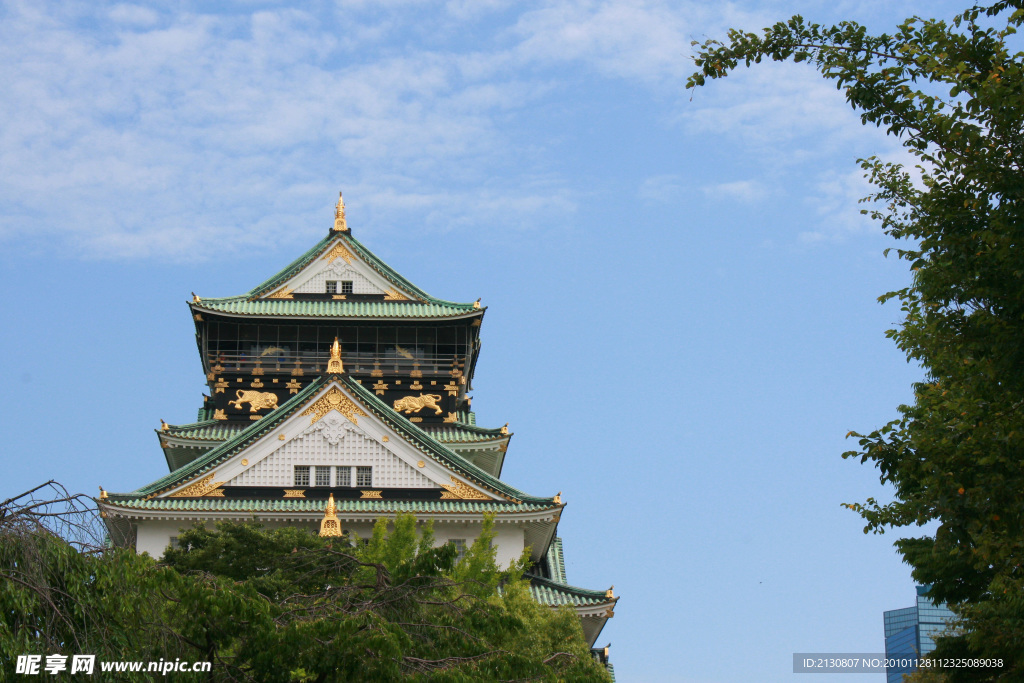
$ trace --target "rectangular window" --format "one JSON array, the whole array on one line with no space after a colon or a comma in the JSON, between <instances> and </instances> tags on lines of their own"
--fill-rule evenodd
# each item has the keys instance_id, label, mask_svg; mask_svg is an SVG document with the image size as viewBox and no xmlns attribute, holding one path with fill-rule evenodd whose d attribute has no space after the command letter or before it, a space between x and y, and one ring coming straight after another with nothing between
<instances>
[{"instance_id":1,"label":"rectangular window","mask_svg":"<svg viewBox=\"0 0 1024 683\"><path fill-rule=\"evenodd\" d=\"M459 562L465 558L467 546L466 543L466 539L449 539L448 543L456 547L457 555L456 561Z\"/></svg>"},{"instance_id":2,"label":"rectangular window","mask_svg":"<svg viewBox=\"0 0 1024 683\"><path fill-rule=\"evenodd\" d=\"M368 466L358 466L356 474L356 486L361 487L367 486L372 486L372 467Z\"/></svg>"},{"instance_id":3,"label":"rectangular window","mask_svg":"<svg viewBox=\"0 0 1024 683\"><path fill-rule=\"evenodd\" d=\"M330 466L316 466L315 471L315 485L319 487L330 487Z\"/></svg>"},{"instance_id":4,"label":"rectangular window","mask_svg":"<svg viewBox=\"0 0 1024 683\"><path fill-rule=\"evenodd\" d=\"M353 281L340 281L340 293L345 294L349 294L353 293Z\"/></svg>"},{"instance_id":5,"label":"rectangular window","mask_svg":"<svg viewBox=\"0 0 1024 683\"><path fill-rule=\"evenodd\" d=\"M351 487L351 468L346 466L347 467L336 467L336 486L341 487Z\"/></svg>"},{"instance_id":6,"label":"rectangular window","mask_svg":"<svg viewBox=\"0 0 1024 683\"><path fill-rule=\"evenodd\" d=\"M338 293L338 281L326 281L326 293L330 294L334 294Z\"/></svg>"},{"instance_id":7,"label":"rectangular window","mask_svg":"<svg viewBox=\"0 0 1024 683\"><path fill-rule=\"evenodd\" d=\"M181 546L179 546L179 541L177 536L171 536L170 539L170 547L173 549L177 549Z\"/></svg>"},{"instance_id":8,"label":"rectangular window","mask_svg":"<svg viewBox=\"0 0 1024 683\"><path fill-rule=\"evenodd\" d=\"M310 486L310 466L294 466L294 486Z\"/></svg>"}]
</instances>

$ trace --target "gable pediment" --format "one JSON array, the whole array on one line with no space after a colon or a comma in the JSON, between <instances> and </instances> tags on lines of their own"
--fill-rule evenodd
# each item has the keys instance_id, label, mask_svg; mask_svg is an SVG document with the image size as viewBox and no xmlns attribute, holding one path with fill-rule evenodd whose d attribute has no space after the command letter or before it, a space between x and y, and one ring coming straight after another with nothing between
<instances>
[{"instance_id":1,"label":"gable pediment","mask_svg":"<svg viewBox=\"0 0 1024 683\"><path fill-rule=\"evenodd\" d=\"M300 487L297 468L308 473L309 479L302 487L316 488L318 470L329 477L326 486L380 490L384 489L421 490L443 498L478 500L502 500L468 480L419 447L403 434L394 429L361 402L354 392L335 379L292 409L292 414L250 444L237 450L204 476L195 478L182 487L163 493L164 497L220 496L225 487L279 489ZM373 473L370 480L363 478L367 472Z\"/></svg>"},{"instance_id":2,"label":"gable pediment","mask_svg":"<svg viewBox=\"0 0 1024 683\"><path fill-rule=\"evenodd\" d=\"M328 295L328 282L350 282L352 295L369 295L384 296L386 300L415 300L413 295L397 287L380 273L358 256L355 250L347 247L342 237L338 237L324 250L323 254L313 260L282 284L271 291L264 294L259 298L292 298L295 294L306 295ZM339 285L338 297L344 298L340 291Z\"/></svg>"}]
</instances>

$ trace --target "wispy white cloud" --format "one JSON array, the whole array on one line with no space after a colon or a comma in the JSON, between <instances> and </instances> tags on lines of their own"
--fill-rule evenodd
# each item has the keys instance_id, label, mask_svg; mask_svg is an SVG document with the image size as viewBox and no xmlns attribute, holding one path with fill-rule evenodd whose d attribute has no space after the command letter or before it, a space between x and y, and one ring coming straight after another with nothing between
<instances>
[{"instance_id":1,"label":"wispy white cloud","mask_svg":"<svg viewBox=\"0 0 1024 683\"><path fill-rule=\"evenodd\" d=\"M701 188L706 196L743 202L758 201L768 196L768 189L762 182L755 180L741 180L710 185L706 185Z\"/></svg>"},{"instance_id":2,"label":"wispy white cloud","mask_svg":"<svg viewBox=\"0 0 1024 683\"><path fill-rule=\"evenodd\" d=\"M239 3L222 12L170 10L160 4L14 1L7 4L0 27L0 76L8 88L0 104L0 174L0 239L7 243L57 236L74 254L118 258L192 258L205 253L302 242L320 231L338 185L359 189L368 217L398 224L418 200L427 219L458 225L485 224L498 228L557 223L574 213L580 190L566 177L535 178L545 163L545 139L524 147L508 129L508 122L558 98L559 83L577 78L581 66L597 89L605 79L644 85L653 99L681 89L692 34L746 18L731 4L716 6L648 0L574 0L553 5L522 5L504 0L371 3L343 2L329 9L297 9L269 3ZM814 130L838 137L851 119L816 77L769 70L767 76L730 78L713 94L706 88L678 119L684 133L726 135L773 150ZM637 192L646 201L661 201L681 188L668 174L646 180ZM759 178L723 184L716 191L734 197L757 196ZM796 114L773 113L776 102L802 100Z\"/></svg>"}]
</instances>

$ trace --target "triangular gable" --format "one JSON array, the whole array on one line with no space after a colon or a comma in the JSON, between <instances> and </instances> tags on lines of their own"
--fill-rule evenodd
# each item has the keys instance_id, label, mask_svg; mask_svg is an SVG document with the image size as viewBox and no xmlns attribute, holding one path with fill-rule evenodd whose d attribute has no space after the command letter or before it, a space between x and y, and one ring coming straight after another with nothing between
<instances>
[{"instance_id":1,"label":"triangular gable","mask_svg":"<svg viewBox=\"0 0 1024 683\"><path fill-rule=\"evenodd\" d=\"M529 496L493 477L441 444L397 413L352 379L342 375L316 380L279 408L185 467L132 493L137 496L156 497L185 497L217 495L217 489L240 477L281 476L300 444L282 450L292 439L326 444L333 460L324 460L323 464L345 464L344 455L370 442L386 447L374 446L361 456L382 463L381 482L374 480L374 487L424 488L445 489L441 497L468 500L505 500L514 502L551 503L554 499ZM314 426L326 418L323 428ZM351 447L340 445L351 439Z\"/></svg>"},{"instance_id":2,"label":"triangular gable","mask_svg":"<svg viewBox=\"0 0 1024 683\"><path fill-rule=\"evenodd\" d=\"M286 278L278 280L275 287L259 294L258 298L289 298L294 294L324 294L327 290L326 285L328 281L347 281L352 283L352 295L383 295L385 299L398 301L419 299L415 293L397 286L382 273L372 267L343 235L339 234L322 248L316 258L310 259ZM346 296L338 293L339 298Z\"/></svg>"},{"instance_id":3,"label":"triangular gable","mask_svg":"<svg viewBox=\"0 0 1024 683\"><path fill-rule=\"evenodd\" d=\"M444 488L451 485L452 471L434 460L424 459L422 452L403 439L378 418L362 410L340 383L331 383L311 399L305 410L298 411L258 442L236 455L240 472L224 483L229 486L259 486L286 487L294 485L295 466L332 467L332 483L337 482L337 468L371 467L373 481L362 488ZM223 466L221 477L227 477L234 472L230 461ZM475 498L492 500L498 497L478 491ZM357 482L350 476L348 486L354 486ZM245 460L249 465L242 467L239 460Z\"/></svg>"}]
</instances>

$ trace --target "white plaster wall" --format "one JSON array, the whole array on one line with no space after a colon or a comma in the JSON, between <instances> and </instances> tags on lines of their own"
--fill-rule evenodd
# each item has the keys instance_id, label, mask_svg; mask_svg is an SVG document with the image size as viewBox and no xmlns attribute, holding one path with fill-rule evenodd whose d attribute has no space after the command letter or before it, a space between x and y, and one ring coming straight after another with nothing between
<instances>
[{"instance_id":1,"label":"white plaster wall","mask_svg":"<svg viewBox=\"0 0 1024 683\"><path fill-rule=\"evenodd\" d=\"M160 558L169 545L171 536L179 536L181 528L191 528L195 523L187 521L144 520L138 523L136 547L138 553L146 552L155 558ZM496 524L496 534L494 542L498 549L496 559L498 566L505 568L520 557L524 548L524 532L522 527L510 524ZM466 539L467 549L479 535L482 525L478 522L437 522L434 527L436 545L440 546L452 539ZM372 534L373 523L348 523L342 522L343 530L354 532L361 538L369 538ZM319 530L319 521L313 522L302 521L293 523L281 522L260 522L267 528L278 528L284 526L299 526L313 530Z\"/></svg>"},{"instance_id":2,"label":"white plaster wall","mask_svg":"<svg viewBox=\"0 0 1024 683\"><path fill-rule=\"evenodd\" d=\"M157 559L161 558L169 545L171 536L179 536L181 528L191 528L194 523L182 521L148 520L138 524L137 529L136 549L139 554L144 552Z\"/></svg>"},{"instance_id":3,"label":"white plaster wall","mask_svg":"<svg viewBox=\"0 0 1024 683\"><path fill-rule=\"evenodd\" d=\"M493 543L497 546L496 561L499 567L505 568L520 557L524 548L525 540L523 528L519 526L508 524L495 524L496 535ZM481 530L481 524L477 522L441 522L435 524L434 529L437 545L441 545L452 539L466 539L467 549L479 535Z\"/></svg>"},{"instance_id":4,"label":"white plaster wall","mask_svg":"<svg viewBox=\"0 0 1024 683\"><path fill-rule=\"evenodd\" d=\"M322 293L326 291L326 280L351 280L353 284L353 294L381 294L385 291L377 286L355 268L338 258L330 265L312 275L310 278L294 289L298 293Z\"/></svg>"},{"instance_id":5,"label":"white plaster wall","mask_svg":"<svg viewBox=\"0 0 1024 683\"><path fill-rule=\"evenodd\" d=\"M373 487L440 488L437 484L390 452L384 445L361 434L356 427L336 414L332 413L306 429L305 433L284 443L274 452L229 481L229 486L263 486L294 487L294 466L299 465L373 466ZM325 426L329 429L316 429Z\"/></svg>"}]
</instances>

